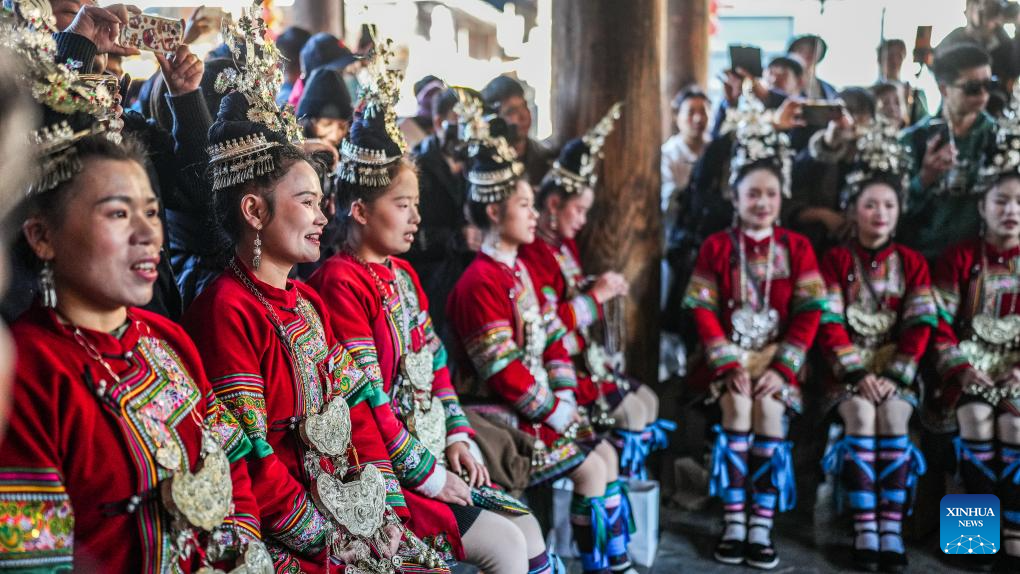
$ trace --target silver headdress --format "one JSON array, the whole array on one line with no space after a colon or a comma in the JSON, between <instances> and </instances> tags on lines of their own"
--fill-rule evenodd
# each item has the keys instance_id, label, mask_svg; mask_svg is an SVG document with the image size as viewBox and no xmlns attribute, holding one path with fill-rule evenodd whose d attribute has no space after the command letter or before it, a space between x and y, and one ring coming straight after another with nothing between
<instances>
[{"instance_id":1,"label":"silver headdress","mask_svg":"<svg viewBox=\"0 0 1020 574\"><path fill-rule=\"evenodd\" d=\"M4 0L0 12L0 44L23 58L26 64L24 80L30 87L35 100L53 110L62 114L86 113L100 120L109 115L114 106L113 93L104 85L89 84L81 79L78 72L81 62L59 63L55 61L57 49L53 34L58 33L49 0Z\"/></svg>"},{"instance_id":2,"label":"silver headdress","mask_svg":"<svg viewBox=\"0 0 1020 574\"><path fill-rule=\"evenodd\" d=\"M261 0L255 0L235 24L225 20L226 40L238 69L227 68L217 76L214 88L221 93L233 90L243 95L248 104L247 119L283 136L292 143L299 144L303 141L302 132L295 119L292 106L288 105L281 108L275 104L275 96L283 82L282 58L271 38L266 35L267 29L261 14ZM267 139L264 134L252 134L212 145L208 149L213 179L213 192L247 181L272 171L275 166L269 150L282 144Z\"/></svg>"},{"instance_id":3,"label":"silver headdress","mask_svg":"<svg viewBox=\"0 0 1020 574\"><path fill-rule=\"evenodd\" d=\"M856 141L856 156L853 167L846 177L845 186L841 203L845 207L858 195L862 192L866 182L879 178L897 183L899 188L897 192L902 200L909 181L909 174L912 162L909 148L899 142L899 129L880 113L872 125L860 131L859 136Z\"/></svg>"},{"instance_id":4,"label":"silver headdress","mask_svg":"<svg viewBox=\"0 0 1020 574\"><path fill-rule=\"evenodd\" d=\"M28 191L29 195L48 191L71 179L83 168L75 146L81 139L105 132L107 128L101 124L94 124L88 128L76 131L65 120L58 124L44 127L31 133L28 142L33 146L38 164L38 172Z\"/></svg>"},{"instance_id":5,"label":"silver headdress","mask_svg":"<svg viewBox=\"0 0 1020 574\"><path fill-rule=\"evenodd\" d=\"M1007 109L997 122L998 126L994 146L990 146L985 153L983 165L979 168L977 181L973 191L977 193L984 193L993 187L1000 178L1011 175L1020 176L1020 99L1020 82L1013 90L1013 97Z\"/></svg>"},{"instance_id":6,"label":"silver headdress","mask_svg":"<svg viewBox=\"0 0 1020 574\"><path fill-rule=\"evenodd\" d=\"M734 187L742 170L748 166L758 163L768 163L779 169L782 176L782 194L789 199L791 195L792 153L788 136L784 133L777 131L773 123L774 115L772 111L766 110L764 104L747 91L743 96L737 109L729 109L722 130L724 134L733 132L735 137L735 147L731 161L729 186Z\"/></svg>"},{"instance_id":7,"label":"silver headdress","mask_svg":"<svg viewBox=\"0 0 1020 574\"><path fill-rule=\"evenodd\" d=\"M387 187L390 183L388 168L402 159L407 146L398 125L394 107L399 97L400 86L403 80L403 73L392 68L393 52L392 41L388 39L376 43L373 56L368 62L367 73L368 81L360 91L361 105L355 123L360 124L356 130L354 125L340 146L340 160L336 173L342 181L368 187ZM367 134L381 128L385 133L374 139L381 143L388 140L394 144L387 149L371 147L355 141L361 133L362 125Z\"/></svg>"},{"instance_id":8,"label":"silver headdress","mask_svg":"<svg viewBox=\"0 0 1020 574\"><path fill-rule=\"evenodd\" d=\"M460 135L467 140L468 153L471 163L467 176L470 200L486 204L500 202L513 193L518 179L525 172L524 165L518 161L517 154L504 137L492 135L489 120L485 117L481 101L463 94L455 108L458 115Z\"/></svg>"},{"instance_id":9,"label":"silver headdress","mask_svg":"<svg viewBox=\"0 0 1020 574\"><path fill-rule=\"evenodd\" d=\"M569 193L577 193L586 188L594 188L598 182L597 166L604 155L603 150L607 137L611 134L616 122L621 116L623 102L615 102L601 120L579 139L568 143L546 177ZM580 157L575 157L579 151Z\"/></svg>"}]
</instances>

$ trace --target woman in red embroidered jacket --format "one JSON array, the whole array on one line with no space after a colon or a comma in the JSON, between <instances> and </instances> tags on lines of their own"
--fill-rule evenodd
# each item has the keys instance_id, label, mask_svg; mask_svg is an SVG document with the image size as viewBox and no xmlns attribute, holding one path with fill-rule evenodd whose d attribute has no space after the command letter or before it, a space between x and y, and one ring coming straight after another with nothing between
<instances>
[{"instance_id":1,"label":"woman in red embroidered jacket","mask_svg":"<svg viewBox=\"0 0 1020 574\"><path fill-rule=\"evenodd\" d=\"M522 508L507 517L474 505L473 497L492 492L485 466L472 455L474 432L461 408L446 365L446 351L432 326L427 300L416 273L407 262L394 256L409 250L418 225L418 181L413 167L403 156L400 145L389 137L384 119L387 103L371 98L357 114L350 133L341 148L341 183L338 188L340 212L348 213L342 252L326 261L308 283L319 292L331 312L333 331L368 374L378 394L371 400L375 419L396 471L404 487L414 522L439 523L460 558L490 573L549 573L551 569L541 529L533 516ZM381 161L365 162L367 157L386 158L384 166Z\"/></svg>"},{"instance_id":2,"label":"woman in red embroidered jacket","mask_svg":"<svg viewBox=\"0 0 1020 574\"><path fill-rule=\"evenodd\" d=\"M259 538L258 510L243 459L252 447L229 412L215 398L193 344L176 324L139 308L151 300L162 238L157 202L145 173L143 149L131 139L118 146L103 136L60 135L54 146L60 151L39 163L47 169L28 198L28 218L23 228L32 267L40 266L40 300L12 326L17 348L17 367L9 429L0 450L0 568L34 572L73 571L164 573L170 571L193 572L215 560L230 569L241 551L252 566L246 572L270 572L272 563Z\"/></svg>"},{"instance_id":3,"label":"woman in red embroidered jacket","mask_svg":"<svg viewBox=\"0 0 1020 574\"><path fill-rule=\"evenodd\" d=\"M933 410L943 411L943 428L951 431L957 422L960 435L956 439L957 463L966 488L972 494L997 494L1001 500L1005 571L1020 571L1020 396L1020 163L1014 153L1020 145L1020 127L1014 119L1003 121L995 149L987 154L979 182L984 195L978 205L985 229L984 235L949 248L934 266L934 289L939 312L939 323L934 337L940 386L929 403ZM996 555L975 556L979 566L991 567Z\"/></svg>"},{"instance_id":4,"label":"woman in red embroidered jacket","mask_svg":"<svg viewBox=\"0 0 1020 574\"><path fill-rule=\"evenodd\" d=\"M789 189L789 153L786 135L776 132L752 99L741 107L731 174L737 218L734 228L711 235L703 244L688 288L684 306L691 311L703 349L700 364L694 364L686 383L694 393L708 394L708 402L718 402L723 413L713 451L711 493L723 498L725 529L715 552L717 561L732 564L745 563L763 569L775 568L779 560L771 539L774 512L789 510L796 501L789 442L785 440L784 418L788 409L796 412L801 409L798 376L817 331L826 293L809 240L776 225L782 197ZM750 522L745 515L747 481L753 496Z\"/></svg>"},{"instance_id":5,"label":"woman in red embroidered jacket","mask_svg":"<svg viewBox=\"0 0 1020 574\"><path fill-rule=\"evenodd\" d=\"M244 95L235 91L224 98L217 121L210 130L210 161L220 222L234 249L226 270L190 305L183 322L200 349L215 392L236 416L255 446L249 461L255 495L261 508L265 537L278 571L339 572L343 563L357 564L364 560L392 570L389 560L402 529L386 507L386 500L401 508L402 498L365 401L373 387L328 328L329 317L314 290L287 277L297 263L315 261L319 256L319 242L326 219L319 207L322 197L319 175L306 155L277 132L246 120L250 108ZM341 486L349 466L361 476ZM242 171L245 165L262 165L262 174ZM435 568L444 564L436 554L430 558ZM421 544L410 536L406 542Z\"/></svg>"},{"instance_id":6,"label":"woman in red embroidered jacket","mask_svg":"<svg viewBox=\"0 0 1020 574\"><path fill-rule=\"evenodd\" d=\"M519 246L533 241L537 220L532 189L521 176L523 168L504 139L491 136L479 109L465 105L458 114L470 123L476 139L470 143L475 153L469 173L469 216L485 235L482 249L452 291L447 309L458 344L461 376L472 381L474 400L489 400L488 411L537 437L532 473L532 484L567 475L575 482L570 516L585 572L633 572L625 547L630 533L629 508L618 478L618 462L615 451L606 441L589 444L576 439L581 419L577 411L576 374L561 340L564 332L553 307L537 291L527 268L517 258Z\"/></svg>"},{"instance_id":7,"label":"woman in red embroidered jacket","mask_svg":"<svg viewBox=\"0 0 1020 574\"><path fill-rule=\"evenodd\" d=\"M587 215L594 201L598 162L603 144L620 112L618 104L584 136L567 143L541 185L537 201L540 212L536 241L520 247L520 257L528 267L538 289L548 293L557 304L557 313L567 331L563 341L578 370L578 403L589 408L589 415L598 428L616 425L621 447L621 472L630 476L646 478L645 459L651 448L661 449L668 446L667 431L676 429L672 421L656 421L658 413L658 397L651 389L630 378L618 368L615 351L593 336L592 330L601 322L607 334L603 339L608 343L610 329L619 329L606 314L620 314L617 308L607 307L626 294L629 286L621 274L609 271L589 282L583 271L575 238L585 226Z\"/></svg>"},{"instance_id":8,"label":"woman in red embroidered jacket","mask_svg":"<svg viewBox=\"0 0 1020 574\"><path fill-rule=\"evenodd\" d=\"M937 320L927 264L922 255L892 241L905 191L909 157L899 142L896 128L879 121L858 138L856 163L848 175L845 198L848 220L853 223L854 237L847 244L831 249L821 261L821 270L828 289L828 307L823 314L817 343L831 366L825 412L835 409L842 420L845 433L824 458L822 466L840 482L847 493L854 520L853 561L860 571L902 571L908 565L901 533L903 515L910 512L913 486L925 467L924 458L908 438L908 423L921 395L916 379L918 364Z\"/></svg>"}]
</instances>

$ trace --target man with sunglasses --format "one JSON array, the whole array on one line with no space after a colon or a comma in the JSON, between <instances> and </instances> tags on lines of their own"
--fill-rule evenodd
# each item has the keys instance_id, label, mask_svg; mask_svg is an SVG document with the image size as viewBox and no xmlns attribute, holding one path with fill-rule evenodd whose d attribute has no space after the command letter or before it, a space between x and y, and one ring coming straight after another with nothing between
<instances>
[{"instance_id":1,"label":"man with sunglasses","mask_svg":"<svg viewBox=\"0 0 1020 574\"><path fill-rule=\"evenodd\" d=\"M902 140L911 147L913 166L905 215L901 225L904 242L932 260L940 255L945 247L977 234L979 222L975 195L971 194L983 151L994 139L995 122L985 110L994 84L988 53L974 44L961 44L938 52L933 68L944 101L938 113L905 131Z\"/></svg>"},{"instance_id":2,"label":"man with sunglasses","mask_svg":"<svg viewBox=\"0 0 1020 574\"><path fill-rule=\"evenodd\" d=\"M1005 0L967 0L965 12L967 25L951 31L937 48L936 54L945 49L965 43L975 44L987 51L991 59L992 74L1002 80L1001 84L992 92L987 111L994 116L999 115L1010 98L1012 83L1020 72L1020 51L1019 40L1010 36L1005 29L1004 24L1017 23L1018 3Z\"/></svg>"}]
</instances>

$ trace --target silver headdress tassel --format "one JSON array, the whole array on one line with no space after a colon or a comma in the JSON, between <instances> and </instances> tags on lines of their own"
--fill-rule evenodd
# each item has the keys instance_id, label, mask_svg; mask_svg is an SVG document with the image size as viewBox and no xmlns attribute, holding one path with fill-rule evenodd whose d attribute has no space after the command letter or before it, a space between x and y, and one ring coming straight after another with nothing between
<instances>
[{"instance_id":1,"label":"silver headdress tassel","mask_svg":"<svg viewBox=\"0 0 1020 574\"><path fill-rule=\"evenodd\" d=\"M745 91L738 108L729 110L721 133L735 132L735 149L731 160L729 185L733 188L742 169L750 165L761 162L771 163L780 170L782 177L782 193L785 198L791 197L792 153L787 134L777 131L774 125L774 113L770 110L766 110L764 104L749 92Z\"/></svg>"},{"instance_id":2,"label":"silver headdress tassel","mask_svg":"<svg viewBox=\"0 0 1020 574\"><path fill-rule=\"evenodd\" d=\"M58 124L44 127L31 133L28 142L34 147L38 165L38 172L28 191L29 195L51 190L74 177L83 168L75 146L82 138L106 132L106 127L100 124L95 124L89 128L75 131L65 120Z\"/></svg>"},{"instance_id":3,"label":"silver headdress tassel","mask_svg":"<svg viewBox=\"0 0 1020 574\"><path fill-rule=\"evenodd\" d=\"M576 167L567 164L567 160L563 155L555 161L547 177L552 179L555 183L569 193L577 193L586 188L594 188L598 181L597 167L604 155L603 150L606 140L613 130L616 122L621 116L623 102L615 102L599 122L580 138L580 142L584 147ZM565 152L570 144L564 148Z\"/></svg>"},{"instance_id":4,"label":"silver headdress tassel","mask_svg":"<svg viewBox=\"0 0 1020 574\"><path fill-rule=\"evenodd\" d=\"M1013 98L1003 116L997 121L998 125L994 147L990 147L985 154L983 165L979 168L977 181L974 189L974 193L983 193L992 188L1000 178L1010 175L1020 175L1020 99L1020 82L1013 89Z\"/></svg>"},{"instance_id":5,"label":"silver headdress tassel","mask_svg":"<svg viewBox=\"0 0 1020 574\"><path fill-rule=\"evenodd\" d=\"M393 54L392 40L387 39L377 43L367 69L368 82L362 88L360 94L361 101L359 113L363 116L354 120L370 124L382 120L386 138L392 141L399 153L393 154L384 149L371 148L355 143L350 134L340 144L340 161L337 168L337 174L340 179L349 183L376 188L389 186L390 182L388 168L402 159L407 146L398 125L394 107L399 99L400 86L403 80L403 73L392 68Z\"/></svg>"},{"instance_id":6,"label":"silver headdress tassel","mask_svg":"<svg viewBox=\"0 0 1020 574\"><path fill-rule=\"evenodd\" d=\"M862 130L856 142L857 154L852 168L846 177L846 184L841 201L844 208L858 195L862 192L866 182L880 177L899 184L899 195L903 201L909 180L909 173L912 161L908 147L899 142L899 129L880 113L873 124Z\"/></svg>"},{"instance_id":7,"label":"silver headdress tassel","mask_svg":"<svg viewBox=\"0 0 1020 574\"><path fill-rule=\"evenodd\" d=\"M275 102L275 96L283 82L282 58L271 38L267 36L266 24L261 17L261 0L255 0L234 25L225 20L227 43L238 69L227 68L216 77L215 88L220 94L233 89L243 95L248 104L247 120L264 126L271 131L284 135L290 143L299 144L303 141L302 132L295 119L292 106L278 107ZM210 146L208 150L213 178L213 192L247 181L272 171L275 166L269 150L280 145L260 134L237 138Z\"/></svg>"}]
</instances>

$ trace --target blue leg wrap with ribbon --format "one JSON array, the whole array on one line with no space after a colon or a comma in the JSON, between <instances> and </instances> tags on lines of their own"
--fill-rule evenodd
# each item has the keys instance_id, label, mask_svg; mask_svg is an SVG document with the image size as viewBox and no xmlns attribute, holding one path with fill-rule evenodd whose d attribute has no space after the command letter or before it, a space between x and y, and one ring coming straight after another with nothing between
<instances>
[{"instance_id":1,"label":"blue leg wrap with ribbon","mask_svg":"<svg viewBox=\"0 0 1020 574\"><path fill-rule=\"evenodd\" d=\"M576 494L571 509L571 515L586 515L590 523L590 541L592 548L590 552L582 549L588 544L582 544L578 539L578 545L581 549L580 555L583 571L588 572L601 571L609 568L609 560L608 547L610 522L603 497L596 497L586 498ZM579 527L574 524L574 534L576 539L583 535Z\"/></svg>"},{"instance_id":2,"label":"blue leg wrap with ribbon","mask_svg":"<svg viewBox=\"0 0 1020 574\"><path fill-rule=\"evenodd\" d=\"M673 432L677 429L677 424L671 420L665 419L658 419L646 427L645 432L650 434L649 443L649 452L667 449L669 443L669 438L668 433Z\"/></svg>"},{"instance_id":3,"label":"blue leg wrap with ribbon","mask_svg":"<svg viewBox=\"0 0 1020 574\"><path fill-rule=\"evenodd\" d=\"M878 440L878 451L900 451L901 453L897 459L885 465L878 474L878 480L881 485L892 475L904 465L908 465L905 484L906 490L886 488L880 485L880 494L882 498L898 504L906 505L906 514L912 514L912 501L916 499L917 479L927 472L927 464L925 458L919 449L910 441L908 436L882 438Z\"/></svg>"},{"instance_id":4,"label":"blue leg wrap with ribbon","mask_svg":"<svg viewBox=\"0 0 1020 574\"><path fill-rule=\"evenodd\" d=\"M850 499L851 508L857 511L874 509L876 505L874 486L876 476L872 461L867 461L861 458L860 453L869 451L874 453L876 441L874 437L865 436L846 435L833 444L822 460L823 471L834 478L835 486L834 491L837 513L842 513L845 497ZM857 481L872 485L869 489L854 487L852 478L848 475L851 471L844 466L847 459L851 460L867 481ZM849 487L845 483L852 483Z\"/></svg>"},{"instance_id":5,"label":"blue leg wrap with ribbon","mask_svg":"<svg viewBox=\"0 0 1020 574\"><path fill-rule=\"evenodd\" d=\"M780 512L785 512L792 509L796 504L796 488L792 456L792 442L780 440L763 440L756 438L754 448L768 449L772 447L772 453L767 462L759 467L752 476L752 484L757 485L761 479L770 474L771 485L775 488L776 493L754 491L755 505L763 508L776 509Z\"/></svg>"},{"instance_id":6,"label":"blue leg wrap with ribbon","mask_svg":"<svg viewBox=\"0 0 1020 574\"><path fill-rule=\"evenodd\" d=\"M711 457L711 469L709 485L709 494L713 497L717 496L722 498L724 504L739 504L744 503L746 495L745 484L731 485L730 472L746 478L748 472L747 459L747 446L751 442L748 433L732 433L725 430L719 425L714 425L713 430L716 434ZM732 448L731 443L738 442L745 445L744 450L738 452Z\"/></svg>"},{"instance_id":7,"label":"blue leg wrap with ribbon","mask_svg":"<svg viewBox=\"0 0 1020 574\"><path fill-rule=\"evenodd\" d=\"M641 480L647 480L647 470L645 464L649 451L649 443L643 439L643 431L631 431L616 429L616 433L622 441L620 460L621 470L624 475Z\"/></svg>"},{"instance_id":8,"label":"blue leg wrap with ribbon","mask_svg":"<svg viewBox=\"0 0 1020 574\"><path fill-rule=\"evenodd\" d=\"M997 477L995 471L984 461L980 460L974 451L979 447L983 447L981 450L986 453L991 452L991 441L967 441L958 436L953 439L955 455L958 465L958 475L962 473L962 467L965 463L969 464L974 468L989 481L993 483L997 481ZM987 494L980 492L974 492L971 494Z\"/></svg>"}]
</instances>

